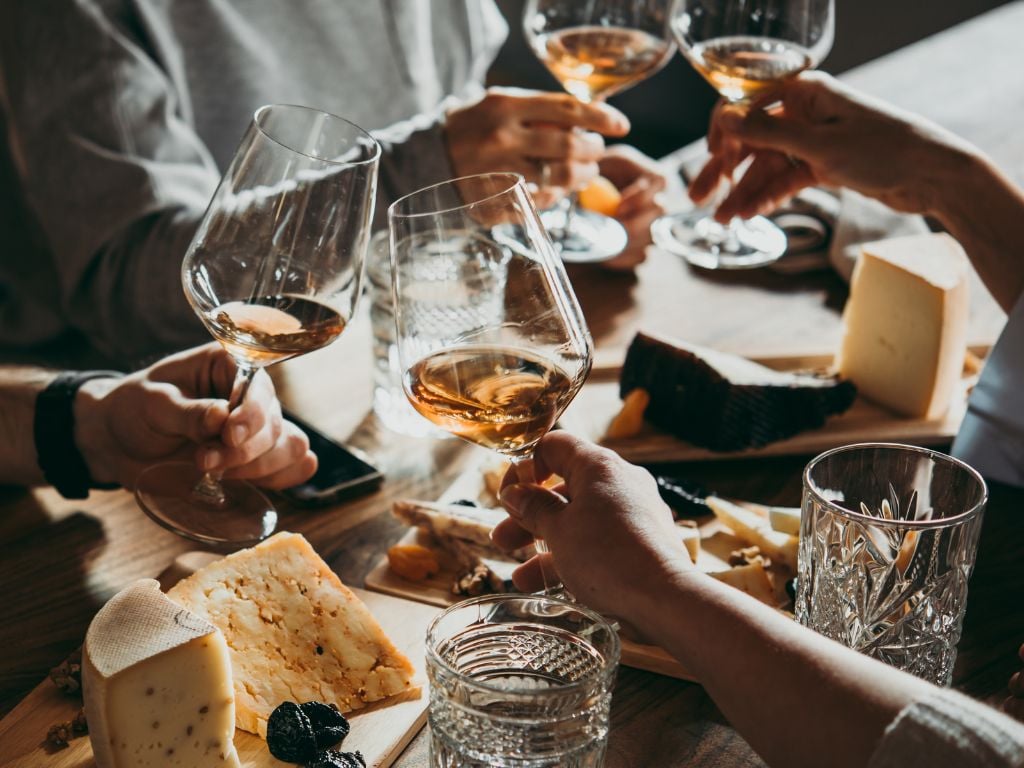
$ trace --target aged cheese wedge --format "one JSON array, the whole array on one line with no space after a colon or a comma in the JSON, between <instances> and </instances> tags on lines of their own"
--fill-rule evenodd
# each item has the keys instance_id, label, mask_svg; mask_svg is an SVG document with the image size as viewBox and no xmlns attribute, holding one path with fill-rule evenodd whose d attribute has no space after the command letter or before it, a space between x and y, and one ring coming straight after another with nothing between
<instances>
[{"instance_id":1,"label":"aged cheese wedge","mask_svg":"<svg viewBox=\"0 0 1024 768\"><path fill-rule=\"evenodd\" d=\"M227 642L234 679L237 727L265 738L267 717L282 701L321 701L335 704L343 712L358 709L370 703L415 690L412 679L415 672L407 658L396 649L364 604L348 590L301 535L282 532L251 548L240 551L204 567L172 588L167 596L220 628Z\"/></svg>"},{"instance_id":2,"label":"aged cheese wedge","mask_svg":"<svg viewBox=\"0 0 1024 768\"><path fill-rule=\"evenodd\" d=\"M926 234L865 244L852 277L850 297L844 312L844 334L838 359L839 373L852 380L863 395L908 417L931 419L940 417L949 409L965 359L969 297L967 257L958 243L946 234Z\"/></svg>"},{"instance_id":3,"label":"aged cheese wedge","mask_svg":"<svg viewBox=\"0 0 1024 768\"><path fill-rule=\"evenodd\" d=\"M498 552L491 540L490 535L493 528L508 517L505 510L458 504L449 504L411 500L398 500L392 505L393 514L408 525L417 527L431 535L439 544L459 559L466 541L483 550L480 554L507 555L520 562L528 559L536 552L532 545L507 553Z\"/></svg>"},{"instance_id":4,"label":"aged cheese wedge","mask_svg":"<svg viewBox=\"0 0 1024 768\"><path fill-rule=\"evenodd\" d=\"M154 580L142 580L117 593L97 614L89 627L83 649L83 693L89 734L98 768L237 768L240 764L233 743L235 711L230 663L225 638L215 626L165 597Z\"/></svg>"},{"instance_id":5,"label":"aged cheese wedge","mask_svg":"<svg viewBox=\"0 0 1024 768\"><path fill-rule=\"evenodd\" d=\"M762 562L756 562L745 565L736 566L727 570L710 573L711 577L736 588L750 595L756 599L773 607L777 607L778 601L774 589Z\"/></svg>"},{"instance_id":6,"label":"aged cheese wedge","mask_svg":"<svg viewBox=\"0 0 1024 768\"><path fill-rule=\"evenodd\" d=\"M639 333L630 344L620 377L620 395L625 398L635 389L642 388L651 396L644 415L651 423L694 444L720 451L730 451L761 446L823 425L828 416L843 412L853 403L856 391L852 383L827 376L779 372L734 355Z\"/></svg>"},{"instance_id":7,"label":"aged cheese wedge","mask_svg":"<svg viewBox=\"0 0 1024 768\"><path fill-rule=\"evenodd\" d=\"M775 564L789 568L796 572L799 537L773 530L767 517L762 516L733 502L714 496L708 496L707 502L717 518L732 530L737 537L749 544L758 546L764 555Z\"/></svg>"}]
</instances>

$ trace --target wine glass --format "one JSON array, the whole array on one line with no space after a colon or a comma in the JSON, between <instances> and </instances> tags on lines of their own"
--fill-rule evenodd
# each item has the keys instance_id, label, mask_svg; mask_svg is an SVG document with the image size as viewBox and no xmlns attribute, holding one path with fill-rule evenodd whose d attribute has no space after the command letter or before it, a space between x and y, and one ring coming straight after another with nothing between
<instances>
[{"instance_id":1,"label":"wine glass","mask_svg":"<svg viewBox=\"0 0 1024 768\"><path fill-rule=\"evenodd\" d=\"M671 26L682 53L728 103L745 109L754 100L769 94L787 79L818 65L831 48L834 34L834 0L674 0ZM719 224L703 210L661 216L652 226L653 241L664 250L686 258L691 264L708 269L742 269L762 266L776 261L786 250L786 237L780 228L763 216Z\"/></svg>"},{"instance_id":2,"label":"wine glass","mask_svg":"<svg viewBox=\"0 0 1024 768\"><path fill-rule=\"evenodd\" d=\"M399 359L403 374L403 389L415 409L429 420L458 437L502 454L520 469L520 479L533 478L530 459L537 444L576 395L592 366L593 342L560 259L539 218L521 175L494 173L456 179L412 193L393 203L388 212L391 241L392 275Z\"/></svg>"},{"instance_id":3,"label":"wine glass","mask_svg":"<svg viewBox=\"0 0 1024 768\"><path fill-rule=\"evenodd\" d=\"M674 51L669 26L669 0L528 0L524 9L523 24L526 38L537 56L572 96L585 103L601 101L653 75L665 65ZM622 252L627 243L627 235L620 223L610 217L577 208L577 196L574 190L563 203L540 215L564 261L577 263L607 260Z\"/></svg>"},{"instance_id":4,"label":"wine glass","mask_svg":"<svg viewBox=\"0 0 1024 768\"><path fill-rule=\"evenodd\" d=\"M380 147L366 132L342 118L303 106L271 105L258 109L213 197L183 261L181 274L185 294L197 315L238 364L229 406L232 410L242 402L257 369L324 347L338 337L353 314L360 292L375 195ZM263 493L247 482L200 473L191 462L175 462L150 466L139 475L135 494L142 509L159 524L185 537L210 544L248 545L273 533L277 514Z\"/></svg>"}]
</instances>

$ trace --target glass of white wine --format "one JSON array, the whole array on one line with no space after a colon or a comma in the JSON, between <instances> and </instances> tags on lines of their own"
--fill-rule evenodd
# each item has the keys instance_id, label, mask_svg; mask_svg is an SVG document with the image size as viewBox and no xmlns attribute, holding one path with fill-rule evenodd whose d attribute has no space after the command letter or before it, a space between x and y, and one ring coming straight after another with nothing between
<instances>
[{"instance_id":1,"label":"glass of white wine","mask_svg":"<svg viewBox=\"0 0 1024 768\"><path fill-rule=\"evenodd\" d=\"M653 75L667 63L674 51L669 24L669 0L527 0L523 19L524 33L535 54L570 94L584 103L602 101ZM576 208L576 194L571 194L563 204L542 213L542 219L563 259L568 262L589 262L607 260L622 252L628 242L626 232L618 222L606 216Z\"/></svg>"},{"instance_id":2,"label":"glass of white wine","mask_svg":"<svg viewBox=\"0 0 1024 768\"><path fill-rule=\"evenodd\" d=\"M461 178L417 191L393 203L389 210L394 298L399 358L404 375L403 388L413 407L430 421L458 437L502 454L521 467L580 389L592 366L593 344L582 313L557 252L542 225L521 175L497 173Z\"/></svg>"},{"instance_id":3,"label":"glass of white wine","mask_svg":"<svg viewBox=\"0 0 1024 768\"><path fill-rule=\"evenodd\" d=\"M270 105L258 109L211 201L184 259L181 273L185 294L197 315L238 364L229 409L241 403L256 372L261 368L326 346L340 335L353 314L359 297L374 204L380 147L365 131L340 117L302 106ZM172 462L151 466L139 475L135 494L142 509L161 525L185 537L210 544L248 545L273 533L278 518L271 502L253 484L200 473L192 462Z\"/></svg>"},{"instance_id":4,"label":"glass of white wine","mask_svg":"<svg viewBox=\"0 0 1024 768\"><path fill-rule=\"evenodd\" d=\"M783 81L818 65L831 49L834 35L834 0L674 0L671 26L682 53L727 102L745 109L754 100L770 94ZM652 236L657 246L687 259L691 264L708 269L747 269L770 264L782 256L786 248L786 235L763 215L721 226L704 211L699 210L663 216L652 224Z\"/></svg>"}]
</instances>

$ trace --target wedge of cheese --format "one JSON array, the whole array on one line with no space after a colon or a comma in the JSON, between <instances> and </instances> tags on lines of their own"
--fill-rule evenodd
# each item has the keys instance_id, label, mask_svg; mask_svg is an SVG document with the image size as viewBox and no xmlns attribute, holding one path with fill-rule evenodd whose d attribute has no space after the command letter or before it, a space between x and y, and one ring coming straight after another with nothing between
<instances>
[{"instance_id":1,"label":"wedge of cheese","mask_svg":"<svg viewBox=\"0 0 1024 768\"><path fill-rule=\"evenodd\" d=\"M853 381L862 395L908 417L931 419L940 417L949 409L965 360L969 297L967 257L958 243L946 234L925 234L865 244L852 276L850 296L844 314L844 334L838 358L839 374Z\"/></svg>"},{"instance_id":2,"label":"wedge of cheese","mask_svg":"<svg viewBox=\"0 0 1024 768\"><path fill-rule=\"evenodd\" d=\"M370 703L415 690L411 663L391 642L364 604L344 585L301 535L282 532L251 548L240 551L204 567L169 590L168 597L220 628L227 642L234 679L237 727L265 738L267 717L283 701L320 701L335 705L345 713Z\"/></svg>"},{"instance_id":3,"label":"wedge of cheese","mask_svg":"<svg viewBox=\"0 0 1024 768\"><path fill-rule=\"evenodd\" d=\"M796 573L799 537L773 530L768 518L735 503L716 496L708 496L707 503L717 518L725 525L740 539L749 545L758 546L763 554L776 565L788 568Z\"/></svg>"},{"instance_id":4,"label":"wedge of cheese","mask_svg":"<svg viewBox=\"0 0 1024 768\"><path fill-rule=\"evenodd\" d=\"M83 698L97 768L237 768L240 764L233 743L235 711L230 661L224 636L214 625L169 600L154 580L142 580L117 593L97 614L89 627L83 649Z\"/></svg>"}]
</instances>

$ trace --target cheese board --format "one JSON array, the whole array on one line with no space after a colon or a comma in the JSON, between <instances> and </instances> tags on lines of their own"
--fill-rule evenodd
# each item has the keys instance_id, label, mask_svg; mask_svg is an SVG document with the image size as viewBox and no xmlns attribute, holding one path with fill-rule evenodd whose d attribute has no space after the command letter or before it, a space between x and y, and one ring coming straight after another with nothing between
<instances>
[{"instance_id":1,"label":"cheese board","mask_svg":"<svg viewBox=\"0 0 1024 768\"><path fill-rule=\"evenodd\" d=\"M351 731L344 741L344 749L362 751L368 767L388 768L425 724L428 704L425 675L424 640L427 627L438 611L430 605L402 600L379 593L351 589L365 604L398 649L409 658L416 670L416 690L407 695L373 705L349 714ZM83 704L80 696L65 695L49 680L44 680L0 722L0 767L5 768L95 768L90 739L86 736L74 737L66 748L58 748L46 743L47 732L53 724L73 719ZM292 765L271 757L264 739L237 729L233 740L243 768L285 768ZM180 556L161 578L162 584L167 587L218 557L209 553L195 552Z\"/></svg>"},{"instance_id":2,"label":"cheese board","mask_svg":"<svg viewBox=\"0 0 1024 768\"><path fill-rule=\"evenodd\" d=\"M628 438L608 439L604 437L611 421L623 408L619 393L619 368L602 369L587 382L559 420L560 426L570 432L599 443L615 451L628 461L644 464L667 462L698 461L791 455L813 455L838 446L861 442L901 442L924 446L939 446L952 441L966 412L967 398L977 378L981 361L988 352L989 346L971 347L950 411L936 419L914 419L901 416L858 395L845 413L830 417L823 426L760 447L734 451L716 451L686 442L645 422L639 433ZM778 371L789 372L823 370L832 366L832 355L813 355L749 358L754 362Z\"/></svg>"},{"instance_id":3,"label":"cheese board","mask_svg":"<svg viewBox=\"0 0 1024 768\"><path fill-rule=\"evenodd\" d=\"M411 581L396 574L391 568L387 555L381 557L364 581L367 589L402 598L444 608L464 600L465 596L453 593L452 588L456 573L451 564L442 560L442 568L440 572L421 581ZM703 571L710 573L729 571L729 553L748 545L723 527L715 517L710 515L697 521L700 538L700 551L696 564ZM693 675L673 657L659 647L642 642L627 628L621 632L623 665L685 680L696 681ZM489 469L492 473L495 463L493 454L481 452L481 459L474 467L473 462L446 490L438 501L442 503L450 503L459 500L473 501L485 506L494 506L497 502L487 484L486 475ZM414 544L431 545L429 536L416 528L410 528L400 541L400 545Z\"/></svg>"}]
</instances>

